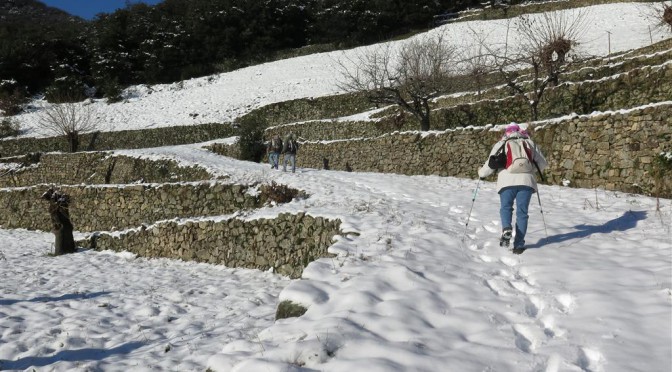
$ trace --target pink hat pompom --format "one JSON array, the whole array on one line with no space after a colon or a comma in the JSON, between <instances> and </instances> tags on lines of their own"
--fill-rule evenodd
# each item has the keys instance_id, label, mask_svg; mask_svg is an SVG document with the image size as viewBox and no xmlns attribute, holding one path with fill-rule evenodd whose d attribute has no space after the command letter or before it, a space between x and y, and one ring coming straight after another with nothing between
<instances>
[{"instance_id":1,"label":"pink hat pompom","mask_svg":"<svg viewBox=\"0 0 672 372\"><path fill-rule=\"evenodd\" d=\"M512 133L514 132L518 132L521 130L518 124L513 123L506 126L505 132L507 135Z\"/></svg>"}]
</instances>

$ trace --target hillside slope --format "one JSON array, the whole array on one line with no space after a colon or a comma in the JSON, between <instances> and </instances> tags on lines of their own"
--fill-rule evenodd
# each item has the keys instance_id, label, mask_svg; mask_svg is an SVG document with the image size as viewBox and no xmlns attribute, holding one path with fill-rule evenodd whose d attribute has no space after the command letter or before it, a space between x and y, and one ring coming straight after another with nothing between
<instances>
[{"instance_id":1,"label":"hillside slope","mask_svg":"<svg viewBox=\"0 0 672 372\"><path fill-rule=\"evenodd\" d=\"M346 55L350 57L367 49L378 47L374 45L349 50L303 56L250 67L230 72L168 85L136 86L127 89L124 94L125 100L119 103L107 104L104 99L93 104L101 120L100 130L104 131L149 128L217 122L221 123L230 122L256 108L272 103L307 97L320 97L341 93L338 88L339 72L338 63ZM588 7L586 32L580 42L581 49L591 55L602 56L608 54L607 31L611 33L611 53L644 46L670 36L663 30L658 30L653 34L649 34L650 21L646 16L646 4L636 3L620 3ZM473 21L448 24L431 30L426 34L433 35L441 33L457 46L471 43L468 37L471 29L486 29L489 34L489 43L504 43L506 20L489 21ZM39 137L47 134L37 129L38 112L20 114L16 119L25 130L24 137ZM510 44L519 40L515 35L509 35ZM35 102L34 107L45 103ZM394 46L404 41L395 41Z\"/></svg>"}]
</instances>

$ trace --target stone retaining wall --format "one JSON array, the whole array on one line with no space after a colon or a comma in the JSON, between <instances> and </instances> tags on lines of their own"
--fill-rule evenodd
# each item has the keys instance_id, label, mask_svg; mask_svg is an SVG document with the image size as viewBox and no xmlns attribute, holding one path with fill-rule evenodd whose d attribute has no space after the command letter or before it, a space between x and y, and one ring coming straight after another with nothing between
<instances>
[{"instance_id":1,"label":"stone retaining wall","mask_svg":"<svg viewBox=\"0 0 672 372\"><path fill-rule=\"evenodd\" d=\"M75 230L84 232L93 231L126 229L167 219L205 216L226 215L242 210L248 210L260 207L267 201L265 195L256 191L250 192L250 187L216 182L151 185L143 184L134 185L88 186L63 186L58 189L71 196L70 214ZM49 188L45 186L34 186L24 188L0 189L0 225L4 228L22 228L48 231L52 228L46 203L39 198Z\"/></svg>"},{"instance_id":2,"label":"stone retaining wall","mask_svg":"<svg viewBox=\"0 0 672 372\"><path fill-rule=\"evenodd\" d=\"M562 184L564 180L569 180L571 186L589 188L597 187L628 192L651 193L665 197L672 197L672 171L664 180L655 180L652 174L656 172L654 159L663 151L672 151L672 104L661 104L630 111L626 113L606 113L594 116L584 116L552 121L536 129L533 139L538 143L550 164L546 174L548 184ZM328 158L331 170L346 170L346 163L353 171L366 171L412 175L436 175L475 178L477 169L483 164L493 144L502 134L486 128L457 129L438 132L411 132L395 133L373 138L325 142L303 142L297 157L297 166L321 169L323 165L323 158Z\"/></svg>"},{"instance_id":3,"label":"stone retaining wall","mask_svg":"<svg viewBox=\"0 0 672 372\"><path fill-rule=\"evenodd\" d=\"M331 220L300 213L296 215L280 214L276 219L262 219L246 221L238 219L219 221L206 220L181 223L169 222L158 224L148 229L137 229L114 235L106 234L95 235L92 239L78 242L78 246L93 247L98 250L130 251L144 257L162 257L220 264L230 267L241 267L268 270L272 268L275 272L295 278L300 277L303 269L307 264L321 257L328 257L327 249L331 244L334 236L340 234L340 220Z\"/></svg>"},{"instance_id":4,"label":"stone retaining wall","mask_svg":"<svg viewBox=\"0 0 672 372\"><path fill-rule=\"evenodd\" d=\"M235 131L230 124L198 124L200 125L165 127L148 129L90 133L80 136L80 150L95 151L144 148L177 145L202 142L233 136ZM69 152L69 146L66 137L33 138L7 139L0 140L0 156L4 157L20 155L33 152L54 152L58 151Z\"/></svg>"},{"instance_id":5,"label":"stone retaining wall","mask_svg":"<svg viewBox=\"0 0 672 372\"><path fill-rule=\"evenodd\" d=\"M0 170L0 187L19 187L43 184L69 185L76 184L126 184L140 182L152 183L196 181L211 179L212 175L203 168L197 166L189 167L180 166L177 162L165 159L153 160L131 157L102 152L83 152L79 153L52 153L40 155L38 163L31 165L19 167L12 171Z\"/></svg>"},{"instance_id":6,"label":"stone retaining wall","mask_svg":"<svg viewBox=\"0 0 672 372\"><path fill-rule=\"evenodd\" d=\"M588 114L595 111L603 111L636 107L652 103L668 101L672 96L672 64L669 63L661 66L645 67L633 70L627 73L596 81L585 81L579 84L564 84L546 91L538 108L539 119L547 119L562 116L569 113ZM489 100L432 110L432 128L443 129L466 126L528 121L531 117L531 110L525 97L514 96L497 100Z\"/></svg>"}]
</instances>

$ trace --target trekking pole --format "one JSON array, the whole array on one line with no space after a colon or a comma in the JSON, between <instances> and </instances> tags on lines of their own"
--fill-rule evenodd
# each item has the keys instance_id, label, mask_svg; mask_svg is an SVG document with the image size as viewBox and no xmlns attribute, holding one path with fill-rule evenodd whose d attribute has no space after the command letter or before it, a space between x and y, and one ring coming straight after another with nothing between
<instances>
[{"instance_id":1,"label":"trekking pole","mask_svg":"<svg viewBox=\"0 0 672 372\"><path fill-rule=\"evenodd\" d=\"M479 177L476 188L473 193L472 199L472 203L468 216L465 226L465 230L463 236L462 241L464 241L466 236L468 226L473 208L479 188L481 179Z\"/></svg>"},{"instance_id":2,"label":"trekking pole","mask_svg":"<svg viewBox=\"0 0 672 372\"><path fill-rule=\"evenodd\" d=\"M543 222L545 230L546 238L548 238L547 225L546 227L545 217L543 211L543 209L540 198L540 194L537 186L537 196L539 204ZM541 171L541 170L535 160L533 163L538 171L542 182L546 182L542 172Z\"/></svg>"},{"instance_id":3,"label":"trekking pole","mask_svg":"<svg viewBox=\"0 0 672 372\"><path fill-rule=\"evenodd\" d=\"M541 202L539 190L536 191L538 192L536 192L539 204L542 217L542 219L544 226L546 237L547 239L548 237L547 227L546 225L545 218L542 205Z\"/></svg>"}]
</instances>

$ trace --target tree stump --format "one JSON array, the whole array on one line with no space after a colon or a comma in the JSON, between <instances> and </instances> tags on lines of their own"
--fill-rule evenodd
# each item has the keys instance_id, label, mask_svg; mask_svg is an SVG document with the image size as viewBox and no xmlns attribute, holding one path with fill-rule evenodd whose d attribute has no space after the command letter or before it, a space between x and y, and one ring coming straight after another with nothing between
<instances>
[{"instance_id":1,"label":"tree stump","mask_svg":"<svg viewBox=\"0 0 672 372\"><path fill-rule=\"evenodd\" d=\"M69 253L74 253L76 250L73 234L73 226L70 220L69 211L69 206L70 200L69 195L50 189L42 195L42 199L46 200L50 203L48 209L52 223L52 232L55 236L55 246L54 255L61 255Z\"/></svg>"}]
</instances>

